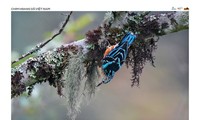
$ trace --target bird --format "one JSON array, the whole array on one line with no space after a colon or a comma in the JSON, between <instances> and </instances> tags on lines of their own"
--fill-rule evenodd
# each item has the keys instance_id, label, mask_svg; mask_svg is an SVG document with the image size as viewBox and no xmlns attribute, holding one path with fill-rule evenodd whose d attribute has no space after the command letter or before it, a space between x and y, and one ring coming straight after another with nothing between
<instances>
[{"instance_id":1,"label":"bird","mask_svg":"<svg viewBox=\"0 0 200 120\"><path fill-rule=\"evenodd\" d=\"M105 50L103 59L102 60L102 64L101 68L103 72L104 76L104 77L101 82L97 85L97 87L101 85L102 83L106 84L110 82L114 76L115 74L121 67L125 61L128 54L128 49L132 44L135 41L136 37L137 36L130 32L128 32L122 39L118 44L114 45L109 47Z\"/></svg>"}]
</instances>

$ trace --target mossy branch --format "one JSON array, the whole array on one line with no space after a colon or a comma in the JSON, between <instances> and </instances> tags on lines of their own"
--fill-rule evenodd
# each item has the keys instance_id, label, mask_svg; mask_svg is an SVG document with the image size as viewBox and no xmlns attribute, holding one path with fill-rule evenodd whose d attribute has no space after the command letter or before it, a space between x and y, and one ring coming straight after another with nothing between
<instances>
[{"instance_id":1,"label":"mossy branch","mask_svg":"<svg viewBox=\"0 0 200 120\"><path fill-rule=\"evenodd\" d=\"M154 61L155 57L153 54L157 47L157 43L159 36L182 30L183 29L188 29L188 12L166 12L161 14L160 12L107 12L105 15L105 19L101 25L97 29L93 30L87 32L85 39L79 40L75 42L69 44L65 44L51 51L48 51L37 56L38 57L30 58L23 63L17 67L11 69L11 98L16 97L27 91L29 95L30 95L35 84L46 82L50 82L48 84L56 88L59 95L63 95L67 98L70 108L69 114L73 114L73 118L75 118L80 103L80 99L85 96L91 97L95 92L97 83L100 76L98 68L101 68L101 61L103 57L103 54L106 48L109 44L113 45L119 42L125 34L129 31L137 35L137 37L133 45L130 47L128 56L126 62L127 67L130 66L132 67L132 85L139 85L139 78L145 63L148 61L154 66ZM62 89L65 89L64 94L63 93Z\"/></svg>"}]
</instances>

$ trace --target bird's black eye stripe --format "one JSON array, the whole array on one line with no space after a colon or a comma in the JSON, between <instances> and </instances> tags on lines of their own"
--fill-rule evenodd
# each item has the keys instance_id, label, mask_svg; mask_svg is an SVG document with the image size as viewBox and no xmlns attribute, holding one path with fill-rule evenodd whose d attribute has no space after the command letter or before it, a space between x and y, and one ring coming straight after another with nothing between
<instances>
[{"instance_id":1,"label":"bird's black eye stripe","mask_svg":"<svg viewBox=\"0 0 200 120\"><path fill-rule=\"evenodd\" d=\"M127 33L116 47L109 52L102 60L102 70L103 70L106 77L107 78L103 79L103 83L107 83L111 81L111 80L114 76L115 72L117 72L120 68L124 62L126 58L128 53L128 49L135 39L135 36L130 33Z\"/></svg>"}]
</instances>

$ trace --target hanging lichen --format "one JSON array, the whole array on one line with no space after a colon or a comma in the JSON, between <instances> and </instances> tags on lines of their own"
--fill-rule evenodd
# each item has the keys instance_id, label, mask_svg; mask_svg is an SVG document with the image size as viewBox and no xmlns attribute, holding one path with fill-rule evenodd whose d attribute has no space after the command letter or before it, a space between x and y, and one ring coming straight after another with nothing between
<instances>
[{"instance_id":1,"label":"hanging lichen","mask_svg":"<svg viewBox=\"0 0 200 120\"><path fill-rule=\"evenodd\" d=\"M83 63L85 59L85 55L80 51L79 49L77 53L70 53L69 61L69 65L66 67L65 72L63 78L65 81L65 88L64 90L67 101L68 117L72 120L74 120L75 119L78 112L79 112L80 106L83 100L83 98L87 97L91 97L95 92L96 82L98 78L96 67L94 64L90 65L90 68L86 70L86 67L84 63Z\"/></svg>"}]
</instances>

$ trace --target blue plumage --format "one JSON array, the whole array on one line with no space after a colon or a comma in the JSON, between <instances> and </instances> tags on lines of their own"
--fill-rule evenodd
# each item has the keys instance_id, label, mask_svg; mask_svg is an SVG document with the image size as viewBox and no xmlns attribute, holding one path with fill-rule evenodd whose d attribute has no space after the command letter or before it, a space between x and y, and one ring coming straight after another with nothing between
<instances>
[{"instance_id":1,"label":"blue plumage","mask_svg":"<svg viewBox=\"0 0 200 120\"><path fill-rule=\"evenodd\" d=\"M105 84L111 81L114 76L115 72L116 72L120 69L126 58L128 53L128 49L134 41L136 37L136 36L131 33L127 33L116 47L113 49L103 58L102 63L102 69L105 76L105 78L103 78L102 82L97 85L98 86L102 84L103 83Z\"/></svg>"}]
</instances>

